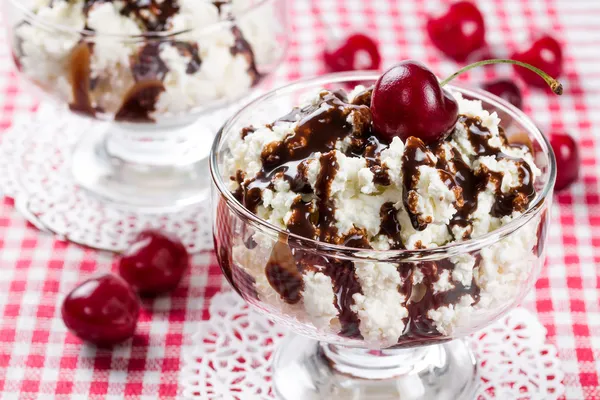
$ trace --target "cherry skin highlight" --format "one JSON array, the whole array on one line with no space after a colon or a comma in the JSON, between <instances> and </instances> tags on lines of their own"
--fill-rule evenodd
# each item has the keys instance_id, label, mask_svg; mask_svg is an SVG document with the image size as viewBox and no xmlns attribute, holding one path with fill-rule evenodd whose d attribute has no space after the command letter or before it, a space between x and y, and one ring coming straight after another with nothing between
<instances>
[{"instance_id":1,"label":"cherry skin highlight","mask_svg":"<svg viewBox=\"0 0 600 400\"><path fill-rule=\"evenodd\" d=\"M563 73L563 57L561 45L552 37L547 35L540 38L533 43L530 48L522 52L517 52L513 54L511 58L526 63L530 64L544 71L549 75L557 79ZM524 81L530 85L538 87L545 87L546 85L543 79L531 71L521 68L516 68L515 71L522 77Z\"/></svg>"},{"instance_id":2,"label":"cherry skin highlight","mask_svg":"<svg viewBox=\"0 0 600 400\"><path fill-rule=\"evenodd\" d=\"M398 137L404 141L411 136L417 137L426 143L431 143L444 137L452 130L458 118L458 104L451 94L442 88L436 76L422 64L415 61L410 60L401 62L384 73L377 81L374 88L371 101L371 108L374 128L377 134L388 140Z\"/></svg>"},{"instance_id":3,"label":"cherry skin highlight","mask_svg":"<svg viewBox=\"0 0 600 400\"><path fill-rule=\"evenodd\" d=\"M556 192L562 190L568 187L578 179L580 172L580 155L578 145L572 136L565 133L552 133L549 137L550 142L556 157L557 171L557 175L555 187Z\"/></svg>"},{"instance_id":4,"label":"cherry skin highlight","mask_svg":"<svg viewBox=\"0 0 600 400\"><path fill-rule=\"evenodd\" d=\"M172 235L154 230L147 230L139 234L131 245L122 256L119 262L119 274L137 291L144 296L158 295L173 290L179 283L190 264L189 254L181 241Z\"/></svg>"},{"instance_id":5,"label":"cherry skin highlight","mask_svg":"<svg viewBox=\"0 0 600 400\"><path fill-rule=\"evenodd\" d=\"M381 57L377 42L369 36L361 33L354 33L324 51L323 56L327 69L331 72L337 72L357 70L378 70L381 63Z\"/></svg>"},{"instance_id":6,"label":"cherry skin highlight","mask_svg":"<svg viewBox=\"0 0 600 400\"><path fill-rule=\"evenodd\" d=\"M485 25L483 17L476 5L468 1L460 1L451 5L444 14L437 18L429 17L426 26L428 34L433 44L446 55L458 61L464 61L473 53L477 50L485 46Z\"/></svg>"},{"instance_id":7,"label":"cherry skin highlight","mask_svg":"<svg viewBox=\"0 0 600 400\"><path fill-rule=\"evenodd\" d=\"M518 108L522 108L522 103L523 103L521 91L517 85L513 81L506 79L502 79L486 83L481 87L485 90L503 99L512 104Z\"/></svg>"},{"instance_id":8,"label":"cherry skin highlight","mask_svg":"<svg viewBox=\"0 0 600 400\"><path fill-rule=\"evenodd\" d=\"M82 339L103 346L109 346L123 341L133 336L136 327L140 309L139 299L127 283L122 279L112 274L106 274L84 281L72 290L65 299L62 306L62 318L67 328L73 333Z\"/></svg>"}]
</instances>

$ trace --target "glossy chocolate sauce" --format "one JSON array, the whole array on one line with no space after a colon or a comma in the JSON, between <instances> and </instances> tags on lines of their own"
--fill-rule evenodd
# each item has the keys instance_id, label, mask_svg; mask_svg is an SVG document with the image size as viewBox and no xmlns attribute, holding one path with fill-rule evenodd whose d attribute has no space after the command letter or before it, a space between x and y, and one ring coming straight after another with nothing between
<instances>
[{"instance_id":1,"label":"glossy chocolate sauce","mask_svg":"<svg viewBox=\"0 0 600 400\"><path fill-rule=\"evenodd\" d=\"M235 38L234 45L230 49L231 54L234 56L238 55L242 55L246 60L248 64L247 72L251 78L253 85L257 83L262 77L257 68L254 55L252 48L248 42L244 37L241 30L235 25L231 30Z\"/></svg>"},{"instance_id":2,"label":"glossy chocolate sauce","mask_svg":"<svg viewBox=\"0 0 600 400\"><path fill-rule=\"evenodd\" d=\"M69 76L72 89L73 102L69 105L72 111L93 116L97 113L92 104L89 91L91 70L90 66L91 60L91 50L87 42L82 42L76 46L71 54Z\"/></svg>"},{"instance_id":3,"label":"glossy chocolate sauce","mask_svg":"<svg viewBox=\"0 0 600 400\"><path fill-rule=\"evenodd\" d=\"M382 186L387 186L391 185L391 180L386 166L381 164L380 155L382 151L389 147L389 144L379 139L374 136L370 136L366 142L366 146L359 152L354 153L359 156L362 155L367 160L367 165L374 175L373 180L375 184Z\"/></svg>"},{"instance_id":4,"label":"glossy chocolate sauce","mask_svg":"<svg viewBox=\"0 0 600 400\"><path fill-rule=\"evenodd\" d=\"M323 153L319 159L320 167L312 201L299 199L291 206L292 216L289 223L290 232L306 237L332 243L337 241L335 223L335 205L330 199L330 190L331 184L339 167L334 152L337 141L349 136L361 137L364 133L347 121L350 112L356 112L369 122L362 125L366 128L370 125L370 113L367 107L350 105L344 102L337 93L325 92L319 103L300 109L296 108L290 113L277 120L273 125L281 121L299 121L293 133L281 141L269 144L261 153L262 169L252 181L242 183L242 197L244 206L254 213L261 202L261 192L266 188L272 188L272 179L281 177L287 181L294 192L299 193L311 194L312 190L306 178L307 170L306 160L318 151Z\"/></svg>"},{"instance_id":5,"label":"glossy chocolate sauce","mask_svg":"<svg viewBox=\"0 0 600 400\"><path fill-rule=\"evenodd\" d=\"M120 11L121 15L134 18L142 24L147 32L162 32L169 28L170 19L179 12L180 8L178 0L128 0Z\"/></svg>"},{"instance_id":6,"label":"glossy chocolate sauce","mask_svg":"<svg viewBox=\"0 0 600 400\"><path fill-rule=\"evenodd\" d=\"M418 230L424 230L429 222L419 218L417 210L417 195L415 190L418 184L420 175L419 171L419 167L424 166L434 167L436 164L431 154L428 150L425 145L420 139L414 137L410 137L406 140L403 158L403 203L409 215L413 227Z\"/></svg>"},{"instance_id":7,"label":"glossy chocolate sauce","mask_svg":"<svg viewBox=\"0 0 600 400\"><path fill-rule=\"evenodd\" d=\"M473 147L476 154L480 156L494 155L500 152L498 148L490 146L488 142L492 138L492 134L489 129L483 126L481 120L478 118L474 118L461 115L459 118L459 122L463 124L467 130L468 137Z\"/></svg>"},{"instance_id":8,"label":"glossy chocolate sauce","mask_svg":"<svg viewBox=\"0 0 600 400\"><path fill-rule=\"evenodd\" d=\"M362 294L362 290L357 277L356 277L354 265L351 261L342 260L332 257L326 257L305 249L295 249L294 254L297 265L303 272L307 271L320 272L329 277L333 284L334 297L332 300L334 305L338 311L338 317L341 328L338 334L341 336L354 339L363 339L359 329L360 321L357 315L351 308L354 304L353 296L358 293Z\"/></svg>"},{"instance_id":9,"label":"glossy chocolate sauce","mask_svg":"<svg viewBox=\"0 0 600 400\"><path fill-rule=\"evenodd\" d=\"M125 94L123 102L115 117L115 121L142 122L154 122L154 118L150 116L155 109L158 98L165 89L163 83L158 80L145 80L137 83Z\"/></svg>"},{"instance_id":10,"label":"glossy chocolate sauce","mask_svg":"<svg viewBox=\"0 0 600 400\"><path fill-rule=\"evenodd\" d=\"M357 105L359 105L370 106L371 102L372 94L374 87L375 86L371 86L363 91L355 95L355 96L352 101L352 104Z\"/></svg>"},{"instance_id":11,"label":"glossy chocolate sauce","mask_svg":"<svg viewBox=\"0 0 600 400\"><path fill-rule=\"evenodd\" d=\"M132 62L131 69L132 74L136 82L147 80L155 80L162 81L168 72L169 68L160 56L160 51L161 43L157 41L152 41L143 46L141 50L137 55L137 58Z\"/></svg>"},{"instance_id":12,"label":"glossy chocolate sauce","mask_svg":"<svg viewBox=\"0 0 600 400\"><path fill-rule=\"evenodd\" d=\"M406 305L408 316L405 322L405 329L398 343L402 344L413 341L417 342L443 336L436 328L434 321L427 317L428 312L443 306L458 303L462 296L469 295L475 300L473 304L477 304L480 298L480 289L473 277L469 286L465 286L459 282L452 281L454 288L434 294L434 283L438 281L442 272L446 270L452 271L456 266L450 261L445 259L434 262L425 262L417 264L411 263L401 264L398 269L402 277L412 278L413 268L418 269L423 275L422 282L414 285L410 284L411 279L401 287L401 292L407 299ZM479 265L481 258L477 254L474 269Z\"/></svg>"},{"instance_id":13,"label":"glossy chocolate sauce","mask_svg":"<svg viewBox=\"0 0 600 400\"><path fill-rule=\"evenodd\" d=\"M283 237L274 245L267 264L265 268L265 274L270 285L281 297L284 301L290 304L295 304L300 301L302 297L301 293L304 287L301 271L297 267L295 260L290 248Z\"/></svg>"},{"instance_id":14,"label":"glossy chocolate sauce","mask_svg":"<svg viewBox=\"0 0 600 400\"><path fill-rule=\"evenodd\" d=\"M380 234L386 235L391 241L391 249L404 249L404 245L401 238L400 234L401 230L401 226L397 218L398 210L394 207L394 203L388 202L382 205L380 212L381 223L381 227Z\"/></svg>"}]
</instances>

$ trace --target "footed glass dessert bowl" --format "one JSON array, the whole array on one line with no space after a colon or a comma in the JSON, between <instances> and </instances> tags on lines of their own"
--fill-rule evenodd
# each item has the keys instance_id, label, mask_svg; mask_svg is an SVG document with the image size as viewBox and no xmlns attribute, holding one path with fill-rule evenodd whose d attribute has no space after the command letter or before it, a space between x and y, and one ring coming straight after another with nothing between
<instances>
[{"instance_id":1,"label":"footed glass dessert bowl","mask_svg":"<svg viewBox=\"0 0 600 400\"><path fill-rule=\"evenodd\" d=\"M252 307L298 334L286 340L274 356L274 390L282 399L472 399L478 382L476 361L464 337L492 323L518 304L532 287L544 262L546 233L555 177L555 160L548 142L524 112L488 92L447 85L442 91L436 79L423 98L432 111L436 100L451 110L432 124L451 124L441 132L435 126L415 120L411 128L415 136L397 127L381 105L394 101L378 74L353 72L330 75L294 83L264 95L242 109L219 131L209 160L213 182L214 242L219 263L230 284ZM407 87L394 112L401 113L404 104L421 96ZM419 64L404 65L419 79L430 79L427 70Z\"/></svg>"},{"instance_id":2,"label":"footed glass dessert bowl","mask_svg":"<svg viewBox=\"0 0 600 400\"><path fill-rule=\"evenodd\" d=\"M81 139L73 151L71 172L77 184L102 199L121 207L139 210L160 212L196 204L208 198L210 185L207 161L212 141L218 128L229 115L220 115L218 111L246 96L273 71L283 58L287 47L285 0L242 0L212 1L178 0L148 1L38 0L6 0L4 8L14 63L23 76L59 104L66 105L74 113L111 123L107 129L89 134L81 131Z\"/></svg>"}]
</instances>

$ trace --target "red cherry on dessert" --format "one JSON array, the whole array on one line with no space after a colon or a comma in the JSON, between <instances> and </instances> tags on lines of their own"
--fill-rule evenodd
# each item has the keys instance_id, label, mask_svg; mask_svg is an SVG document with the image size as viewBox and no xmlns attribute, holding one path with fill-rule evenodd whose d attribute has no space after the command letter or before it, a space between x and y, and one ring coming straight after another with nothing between
<instances>
[{"instance_id":1,"label":"red cherry on dessert","mask_svg":"<svg viewBox=\"0 0 600 400\"><path fill-rule=\"evenodd\" d=\"M558 41L547 35L540 38L533 43L530 48L523 52L517 52L510 58L526 63L530 64L544 71L549 75L555 78L559 77L562 73L563 69L563 58L562 49ZM528 84L539 87L545 87L545 81L533 72L522 68L516 68L517 72Z\"/></svg>"},{"instance_id":2,"label":"red cherry on dessert","mask_svg":"<svg viewBox=\"0 0 600 400\"><path fill-rule=\"evenodd\" d=\"M428 34L433 44L446 55L458 61L463 61L472 53L485 45L485 25L483 17L478 8L472 3L468 1L460 1L451 5L445 13L437 18L429 17L426 26Z\"/></svg>"},{"instance_id":3,"label":"red cherry on dessert","mask_svg":"<svg viewBox=\"0 0 600 400\"><path fill-rule=\"evenodd\" d=\"M106 274L85 281L72 290L65 299L62 306L62 318L67 328L81 339L100 345L112 345L123 341L133 336L136 326L140 309L139 301L136 295L126 282L117 276L110 274Z\"/></svg>"},{"instance_id":4,"label":"red cherry on dessert","mask_svg":"<svg viewBox=\"0 0 600 400\"><path fill-rule=\"evenodd\" d=\"M361 33L354 33L328 48L323 52L323 57L328 70L332 72L337 72L357 70L376 70L380 68L381 58L377 42L369 36Z\"/></svg>"},{"instance_id":5,"label":"red cherry on dessert","mask_svg":"<svg viewBox=\"0 0 600 400\"><path fill-rule=\"evenodd\" d=\"M122 256L119 262L119 274L137 291L143 295L155 295L171 291L178 285L190 263L189 254L181 241L172 235L154 230L147 230L139 234Z\"/></svg>"},{"instance_id":6,"label":"red cherry on dessert","mask_svg":"<svg viewBox=\"0 0 600 400\"><path fill-rule=\"evenodd\" d=\"M552 133L549 137L550 142L556 157L557 171L555 190L558 191L565 189L578 179L580 170L580 156L578 146L573 137L564 133Z\"/></svg>"},{"instance_id":7,"label":"red cherry on dessert","mask_svg":"<svg viewBox=\"0 0 600 400\"><path fill-rule=\"evenodd\" d=\"M446 136L454 126L458 118L458 104L451 94L442 88L436 76L422 64L416 61L408 60L400 63L388 70L377 80L372 94L371 107L374 128L378 134L389 140L397 136L404 140L411 136L417 137L426 143L431 143Z\"/></svg>"},{"instance_id":8,"label":"red cherry on dessert","mask_svg":"<svg viewBox=\"0 0 600 400\"><path fill-rule=\"evenodd\" d=\"M522 96L521 92L519 88L513 81L506 79L498 80L486 83L482 86L483 89L503 99L512 104L518 108L522 108Z\"/></svg>"}]
</instances>

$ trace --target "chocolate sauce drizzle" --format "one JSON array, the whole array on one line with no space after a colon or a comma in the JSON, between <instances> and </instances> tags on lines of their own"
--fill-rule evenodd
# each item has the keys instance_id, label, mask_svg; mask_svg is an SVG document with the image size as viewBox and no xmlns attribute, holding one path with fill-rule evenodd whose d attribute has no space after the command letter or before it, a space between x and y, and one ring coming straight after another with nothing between
<instances>
[{"instance_id":1,"label":"chocolate sauce drizzle","mask_svg":"<svg viewBox=\"0 0 600 400\"><path fill-rule=\"evenodd\" d=\"M372 86L355 95L354 99L352 100L352 104L357 105L361 105L370 106L374 86Z\"/></svg>"},{"instance_id":2,"label":"chocolate sauce drizzle","mask_svg":"<svg viewBox=\"0 0 600 400\"><path fill-rule=\"evenodd\" d=\"M410 137L406 140L403 158L403 203L408 213L413 227L418 230L424 230L430 221L423 220L419 215L417 211L417 194L415 190L418 184L420 176L419 167L424 166L434 167L436 164L431 154L421 140L415 137Z\"/></svg>"},{"instance_id":3,"label":"chocolate sauce drizzle","mask_svg":"<svg viewBox=\"0 0 600 400\"><path fill-rule=\"evenodd\" d=\"M362 294L362 290L355 272L355 268L353 262L339 259L332 257L326 257L305 249L295 249L293 252L298 268L304 272L309 271L320 272L332 279L334 296L332 300L334 305L338 311L338 318L341 328L338 333L340 336L355 339L363 339L359 329L360 320L355 312L351 308L354 304L353 296L358 293Z\"/></svg>"},{"instance_id":4,"label":"chocolate sauce drizzle","mask_svg":"<svg viewBox=\"0 0 600 400\"><path fill-rule=\"evenodd\" d=\"M91 49L87 42L80 42L74 49L71 55L70 63L69 76L72 89L73 102L70 105L70 109L75 112L95 116L96 110L93 106L90 96L89 89L91 84L90 82L91 70L90 66L91 62Z\"/></svg>"},{"instance_id":5,"label":"chocolate sauce drizzle","mask_svg":"<svg viewBox=\"0 0 600 400\"><path fill-rule=\"evenodd\" d=\"M319 102L301 109L297 109L275 121L272 126L282 121L299 121L293 133L279 142L272 143L265 148L261 154L262 168L253 180L242 183L242 202L247 209L255 213L262 200L261 195L263 189L272 187L272 179L281 177L289 183L293 191L299 193L312 194L313 200L297 199L292 206L292 217L288 225L290 232L306 237L332 243L338 240L335 225L335 206L330 198L330 188L339 166L333 151L338 140L350 137L356 142L356 148L360 144L366 149L366 141L370 134L370 112L368 107L349 105L338 94L324 91ZM306 178L307 160L316 152L324 152L319 159L320 168L313 194ZM354 125L348 122L348 116L352 113L358 113Z\"/></svg>"},{"instance_id":6,"label":"chocolate sauce drizzle","mask_svg":"<svg viewBox=\"0 0 600 400\"><path fill-rule=\"evenodd\" d=\"M408 311L408 316L405 321L405 329L399 340L400 345L405 346L412 342L416 345L420 342L442 337L443 336L437 329L433 320L428 317L428 312L440 307L458 303L462 296L469 295L473 298L475 305L480 301L480 289L473 277L468 287L457 281L452 281L454 288L434 294L434 283L440 279L441 273L445 270L452 271L456 266L447 259L434 262L412 263L399 264L398 270L401 276L405 279L400 291L406 298L406 307ZM418 269L423 275L423 282L413 285L413 270ZM480 254L476 254L474 268L478 267L481 260Z\"/></svg>"},{"instance_id":7,"label":"chocolate sauce drizzle","mask_svg":"<svg viewBox=\"0 0 600 400\"><path fill-rule=\"evenodd\" d=\"M403 249L405 248L400 235L401 230L401 226L397 218L398 211L391 202L387 202L382 205L380 212L381 223L381 227L380 234L386 235L391 241L390 249Z\"/></svg>"}]
</instances>

